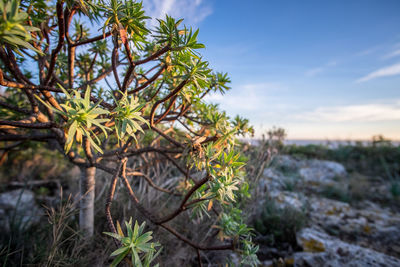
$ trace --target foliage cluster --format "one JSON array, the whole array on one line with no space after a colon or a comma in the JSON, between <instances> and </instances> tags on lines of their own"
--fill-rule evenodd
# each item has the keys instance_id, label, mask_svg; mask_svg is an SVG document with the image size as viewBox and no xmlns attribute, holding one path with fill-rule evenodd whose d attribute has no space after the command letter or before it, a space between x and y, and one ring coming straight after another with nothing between
<instances>
[{"instance_id":1,"label":"foliage cluster","mask_svg":"<svg viewBox=\"0 0 400 267\"><path fill-rule=\"evenodd\" d=\"M125 236L119 223L117 221L117 234L108 232L104 233L118 240L121 243L122 247L114 251L110 256L116 256L110 266L116 266L125 258L130 254L131 256L131 264L134 266L143 267L141 266L149 267L151 262L156 258L161 251L161 249L157 251L156 247L160 246L160 244L156 242L149 242L152 238L152 233L151 231L143 233L145 225L145 221L139 226L137 220L132 230L132 217L130 220L125 223L127 234L127 236ZM156 263L155 267L159 266Z\"/></svg>"}]
</instances>

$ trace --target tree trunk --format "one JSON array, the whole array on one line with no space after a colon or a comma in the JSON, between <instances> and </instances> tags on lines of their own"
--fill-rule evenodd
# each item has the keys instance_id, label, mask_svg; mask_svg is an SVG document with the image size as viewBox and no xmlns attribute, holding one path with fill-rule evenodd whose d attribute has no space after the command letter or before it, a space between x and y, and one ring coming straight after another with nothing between
<instances>
[{"instance_id":1,"label":"tree trunk","mask_svg":"<svg viewBox=\"0 0 400 267\"><path fill-rule=\"evenodd\" d=\"M95 179L96 167L90 167L88 168L83 168L81 169L80 190L81 195L80 206L80 214L79 218L80 230L84 233L85 237L92 237L94 230L94 210L95 188Z\"/></svg>"}]
</instances>

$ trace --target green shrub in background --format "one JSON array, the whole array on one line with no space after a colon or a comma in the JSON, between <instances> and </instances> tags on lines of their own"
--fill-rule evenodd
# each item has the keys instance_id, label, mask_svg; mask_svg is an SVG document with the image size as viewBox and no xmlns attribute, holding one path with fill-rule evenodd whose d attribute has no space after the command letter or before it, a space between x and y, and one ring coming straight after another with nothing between
<instances>
[{"instance_id":1,"label":"green shrub in background","mask_svg":"<svg viewBox=\"0 0 400 267\"><path fill-rule=\"evenodd\" d=\"M265 236L264 241L265 245L278 248L288 244L295 248L297 247L296 232L305 226L307 222L307 219L305 211L298 210L292 207L278 207L276 203L272 200L267 199L264 204L262 209L259 214L255 217L254 224L255 230L263 236Z\"/></svg>"},{"instance_id":2,"label":"green shrub in background","mask_svg":"<svg viewBox=\"0 0 400 267\"><path fill-rule=\"evenodd\" d=\"M332 148L327 145L307 145L303 146L293 145L287 145L283 148L282 153L291 155L302 158L311 159L317 159L337 161L343 164L349 172L359 172L365 175L378 176L388 179L392 176L400 174L400 146L394 144L380 136L381 137L374 137L372 141L367 143L357 142L353 144L340 145L336 148ZM386 163L386 168L382 162L382 159Z\"/></svg>"}]
</instances>

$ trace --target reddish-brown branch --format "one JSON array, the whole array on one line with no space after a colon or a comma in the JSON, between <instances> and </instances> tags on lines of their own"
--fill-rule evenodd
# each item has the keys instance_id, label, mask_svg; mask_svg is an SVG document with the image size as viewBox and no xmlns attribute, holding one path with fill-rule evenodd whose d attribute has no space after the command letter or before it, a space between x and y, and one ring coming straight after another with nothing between
<instances>
[{"instance_id":1,"label":"reddish-brown branch","mask_svg":"<svg viewBox=\"0 0 400 267\"><path fill-rule=\"evenodd\" d=\"M159 225L174 235L179 239L189 245L196 249L203 250L234 250L234 246L233 242L229 244L222 245L216 246L205 246L194 243L192 241L180 234L175 230L171 227L165 224L163 224Z\"/></svg>"},{"instance_id":2,"label":"reddish-brown branch","mask_svg":"<svg viewBox=\"0 0 400 267\"><path fill-rule=\"evenodd\" d=\"M135 208L139 210L139 212L140 212L153 223L157 221L157 218L150 212L141 205L138 199L134 193L131 187L127 178L126 177L125 173L122 173L122 178L124 183L133 202L135 206Z\"/></svg>"},{"instance_id":3,"label":"reddish-brown branch","mask_svg":"<svg viewBox=\"0 0 400 267\"><path fill-rule=\"evenodd\" d=\"M93 70L93 68L96 61L96 59L98 55L98 53L96 52L91 62L91 65L90 63L87 73L88 71L88 76Z\"/></svg>"},{"instance_id":4,"label":"reddish-brown branch","mask_svg":"<svg viewBox=\"0 0 400 267\"><path fill-rule=\"evenodd\" d=\"M53 51L52 49L50 64L47 75L43 83L47 85L51 78L53 73L56 62L57 57L59 52L60 52L62 47L64 43L65 35L64 17L63 10L63 3L61 2L57 2L56 7L57 16L59 33L58 43L55 49Z\"/></svg>"},{"instance_id":5,"label":"reddish-brown branch","mask_svg":"<svg viewBox=\"0 0 400 267\"><path fill-rule=\"evenodd\" d=\"M177 120L178 122L191 133L196 136L201 136L201 135L195 132L191 129L185 124L181 121L178 119Z\"/></svg>"},{"instance_id":6,"label":"reddish-brown branch","mask_svg":"<svg viewBox=\"0 0 400 267\"><path fill-rule=\"evenodd\" d=\"M149 103L154 100L154 99L158 94L164 84L164 81L162 81L158 87L156 91L151 98L146 101Z\"/></svg>"},{"instance_id":7,"label":"reddish-brown branch","mask_svg":"<svg viewBox=\"0 0 400 267\"><path fill-rule=\"evenodd\" d=\"M0 48L0 57L3 62L12 75L17 81L28 84L33 85L33 84L21 71L16 61L15 57L11 48L7 45L6 44L7 53L1 45Z\"/></svg>"},{"instance_id":8,"label":"reddish-brown branch","mask_svg":"<svg viewBox=\"0 0 400 267\"><path fill-rule=\"evenodd\" d=\"M72 9L70 10L67 8L66 7L64 11L65 25L65 36L69 45L74 44L74 42L70 39L69 32L69 28L72 21L74 15L78 9L79 7L79 5L73 5Z\"/></svg>"},{"instance_id":9,"label":"reddish-brown branch","mask_svg":"<svg viewBox=\"0 0 400 267\"><path fill-rule=\"evenodd\" d=\"M125 152L123 154L121 148L108 151L103 154L102 157L107 157L114 156L118 154L122 156L130 157L132 156L139 155L143 153L151 152L166 153L171 153L175 154L184 152L183 151L182 149L172 149L160 147L156 148L157 147L146 147L138 149L131 147Z\"/></svg>"},{"instance_id":10,"label":"reddish-brown branch","mask_svg":"<svg viewBox=\"0 0 400 267\"><path fill-rule=\"evenodd\" d=\"M131 81L131 77L134 70L134 68L135 66L131 64L128 69L123 82L122 87L122 92L126 92L127 88L129 85Z\"/></svg>"},{"instance_id":11,"label":"reddish-brown branch","mask_svg":"<svg viewBox=\"0 0 400 267\"><path fill-rule=\"evenodd\" d=\"M130 170L125 174L128 176L136 176L143 177L147 182L150 186L159 191L170 194L178 196L182 196L180 195L182 194L174 192L170 190L166 189L156 185L152 180L150 177L145 174L144 173Z\"/></svg>"},{"instance_id":12,"label":"reddish-brown branch","mask_svg":"<svg viewBox=\"0 0 400 267\"><path fill-rule=\"evenodd\" d=\"M30 112L29 110L21 108L18 107L10 104L6 102L0 101L0 106L2 106L8 109L21 113L25 114L29 114Z\"/></svg>"},{"instance_id":13,"label":"reddish-brown branch","mask_svg":"<svg viewBox=\"0 0 400 267\"><path fill-rule=\"evenodd\" d=\"M113 71L113 67L110 67L101 73L95 78L85 83L80 87L78 89L86 88L87 85L90 85L95 83L98 82L106 77ZM121 63L117 63L117 68L120 64Z\"/></svg>"},{"instance_id":14,"label":"reddish-brown branch","mask_svg":"<svg viewBox=\"0 0 400 267\"><path fill-rule=\"evenodd\" d=\"M84 40L80 42L77 42L71 45L74 47L76 47L78 46L87 44L92 43L97 41L102 40L110 36L111 36L111 31L106 32L103 36L103 34L95 37Z\"/></svg>"},{"instance_id":15,"label":"reddish-brown branch","mask_svg":"<svg viewBox=\"0 0 400 267\"><path fill-rule=\"evenodd\" d=\"M170 50L170 47L168 46L166 46L164 47L158 51L146 58L141 60L134 61L134 64L135 66L143 64L151 61L157 58L163 54Z\"/></svg>"},{"instance_id":16,"label":"reddish-brown branch","mask_svg":"<svg viewBox=\"0 0 400 267\"><path fill-rule=\"evenodd\" d=\"M4 80L3 73L3 72L0 68L0 84L1 86L17 88L23 88L27 85L21 83L11 82L13 81L8 81Z\"/></svg>"},{"instance_id":17,"label":"reddish-brown branch","mask_svg":"<svg viewBox=\"0 0 400 267\"><path fill-rule=\"evenodd\" d=\"M194 193L203 185L210 180L208 175L203 178L191 188L185 196L182 202L181 203L180 207L173 212L169 215L166 216L158 221L157 224L162 224L167 222L171 220L177 216L183 211L185 210L185 206L187 202Z\"/></svg>"},{"instance_id":18,"label":"reddish-brown branch","mask_svg":"<svg viewBox=\"0 0 400 267\"><path fill-rule=\"evenodd\" d=\"M75 57L75 47L69 46L68 49L68 83L70 88L73 88L74 78Z\"/></svg>"},{"instance_id":19,"label":"reddish-brown branch","mask_svg":"<svg viewBox=\"0 0 400 267\"><path fill-rule=\"evenodd\" d=\"M119 89L120 90L122 90L122 87L119 78L117 70L118 54L118 46L116 42L114 45L114 47L112 53L111 62L112 60L112 69L114 76L116 82Z\"/></svg>"},{"instance_id":20,"label":"reddish-brown branch","mask_svg":"<svg viewBox=\"0 0 400 267\"><path fill-rule=\"evenodd\" d=\"M128 94L133 94L140 91L141 90L145 88L155 81L164 71L166 67L164 64L157 73L156 73L148 80L140 86L136 88L135 89L128 92Z\"/></svg>"},{"instance_id":21,"label":"reddish-brown branch","mask_svg":"<svg viewBox=\"0 0 400 267\"><path fill-rule=\"evenodd\" d=\"M21 81L21 80L18 76L13 67L14 66L12 66L7 54L3 48L3 47L0 46L0 57L4 64L11 74L17 81Z\"/></svg>"},{"instance_id":22,"label":"reddish-brown branch","mask_svg":"<svg viewBox=\"0 0 400 267\"><path fill-rule=\"evenodd\" d=\"M89 161L91 165L93 165L95 161L94 156L91 149L91 145L89 140L85 135L83 142L83 146L85 154Z\"/></svg>"},{"instance_id":23,"label":"reddish-brown branch","mask_svg":"<svg viewBox=\"0 0 400 267\"><path fill-rule=\"evenodd\" d=\"M123 171L121 175L123 182L127 189L133 203L138 211L150 221L155 224L165 229L172 234L182 241L196 249L203 250L234 250L234 243L226 244L215 246L206 246L197 244L193 242L184 236L180 234L175 230L171 227L163 223L159 223L155 216L141 205L138 199L134 193L124 172ZM113 173L112 169L106 167L100 164L96 164L95 166L106 171L106 172ZM112 223L112 217L111 220Z\"/></svg>"},{"instance_id":24,"label":"reddish-brown branch","mask_svg":"<svg viewBox=\"0 0 400 267\"><path fill-rule=\"evenodd\" d=\"M191 178L188 174L186 170L180 166L176 160L169 155L165 153L161 152L160 153L172 163L183 175L188 176Z\"/></svg>"},{"instance_id":25,"label":"reddish-brown branch","mask_svg":"<svg viewBox=\"0 0 400 267\"><path fill-rule=\"evenodd\" d=\"M106 201L105 212L110 230L114 233L117 233L115 226L112 219L111 210L110 211L112 200L113 200L117 182L118 177L119 177L122 166L126 164L127 160L125 157L124 159L122 159L118 165L117 169L116 169L111 181L109 193Z\"/></svg>"},{"instance_id":26,"label":"reddish-brown branch","mask_svg":"<svg viewBox=\"0 0 400 267\"><path fill-rule=\"evenodd\" d=\"M189 202L184 205L184 208L185 210L192 205L200 202L209 200L214 199L210 197L208 198L199 198Z\"/></svg>"},{"instance_id":27,"label":"reddish-brown branch","mask_svg":"<svg viewBox=\"0 0 400 267\"><path fill-rule=\"evenodd\" d=\"M173 138L170 136L169 136L162 131L156 127L155 126L151 126L152 131L153 130L159 134L172 143L176 146L179 147L184 148L184 145L181 143L177 141Z\"/></svg>"},{"instance_id":28,"label":"reddish-brown branch","mask_svg":"<svg viewBox=\"0 0 400 267\"><path fill-rule=\"evenodd\" d=\"M77 10L78 5L74 5L70 12L67 7L64 12L65 20L66 20L65 27L65 36L67 40L68 46L68 80L69 88L73 88L74 78L75 57L75 47L71 45L75 43L70 39L69 34L69 27L71 23L73 17Z\"/></svg>"},{"instance_id":29,"label":"reddish-brown branch","mask_svg":"<svg viewBox=\"0 0 400 267\"><path fill-rule=\"evenodd\" d=\"M45 90L42 90L41 92L49 103L55 108L61 111L62 111L62 109L58 102L56 100L49 91Z\"/></svg>"},{"instance_id":30,"label":"reddish-brown branch","mask_svg":"<svg viewBox=\"0 0 400 267\"><path fill-rule=\"evenodd\" d=\"M14 54L13 51L10 46L7 45L6 47L7 49L9 59L12 64L15 71L21 80L22 80L26 83L31 85L35 85L23 74L18 65Z\"/></svg>"},{"instance_id":31,"label":"reddish-brown branch","mask_svg":"<svg viewBox=\"0 0 400 267\"><path fill-rule=\"evenodd\" d=\"M155 112L158 106L162 103L170 99L181 91L188 81L187 80L183 80L180 84L165 97L164 98L159 100L153 105L150 115L150 124L153 128L154 124L154 120Z\"/></svg>"},{"instance_id":32,"label":"reddish-brown branch","mask_svg":"<svg viewBox=\"0 0 400 267\"><path fill-rule=\"evenodd\" d=\"M4 128L1 126L7 125L5 126L10 126L13 128L21 128L40 129L49 129L53 127L57 127L56 123L51 122L45 123L32 123L37 119L35 118L31 120L30 119L18 121L14 121L0 120L0 128Z\"/></svg>"},{"instance_id":33,"label":"reddish-brown branch","mask_svg":"<svg viewBox=\"0 0 400 267\"><path fill-rule=\"evenodd\" d=\"M202 267L201 257L200 254L200 250L198 249L196 249L198 259L199 267Z\"/></svg>"},{"instance_id":34,"label":"reddish-brown branch","mask_svg":"<svg viewBox=\"0 0 400 267\"><path fill-rule=\"evenodd\" d=\"M156 120L155 124L157 124L165 118L171 110L173 106L174 105L177 98L177 95L175 95L170 101L170 102L164 113Z\"/></svg>"}]
</instances>

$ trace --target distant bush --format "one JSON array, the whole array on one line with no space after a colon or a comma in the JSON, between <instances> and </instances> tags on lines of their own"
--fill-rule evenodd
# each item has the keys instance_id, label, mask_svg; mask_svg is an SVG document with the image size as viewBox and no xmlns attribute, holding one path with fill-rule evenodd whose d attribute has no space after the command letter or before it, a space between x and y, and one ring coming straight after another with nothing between
<instances>
[{"instance_id":1,"label":"distant bush","mask_svg":"<svg viewBox=\"0 0 400 267\"><path fill-rule=\"evenodd\" d=\"M344 189L335 186L329 185L325 187L322 190L321 194L325 197L331 199L338 200L344 202L349 202L351 201L351 197L347 191L348 190L342 190Z\"/></svg>"},{"instance_id":2,"label":"distant bush","mask_svg":"<svg viewBox=\"0 0 400 267\"><path fill-rule=\"evenodd\" d=\"M287 207L281 208L276 205L274 201L270 200L266 200L261 212L254 222L254 227L256 231L264 237L263 242L270 247L280 248L289 245L293 247L297 247L296 232L305 226L307 219L305 212L296 209L292 207Z\"/></svg>"},{"instance_id":3,"label":"distant bush","mask_svg":"<svg viewBox=\"0 0 400 267\"><path fill-rule=\"evenodd\" d=\"M330 160L342 163L349 172L359 172L365 175L378 176L388 179L390 179L389 175L394 177L400 173L400 146L397 146L386 140L382 141L373 140L373 141L366 144L359 142L354 145L349 144L340 146L336 148L330 148L324 145L308 145L304 146L290 145L286 145L283 149L283 153L305 159L315 158L325 160ZM386 163L387 167L382 164L382 160Z\"/></svg>"}]
</instances>

